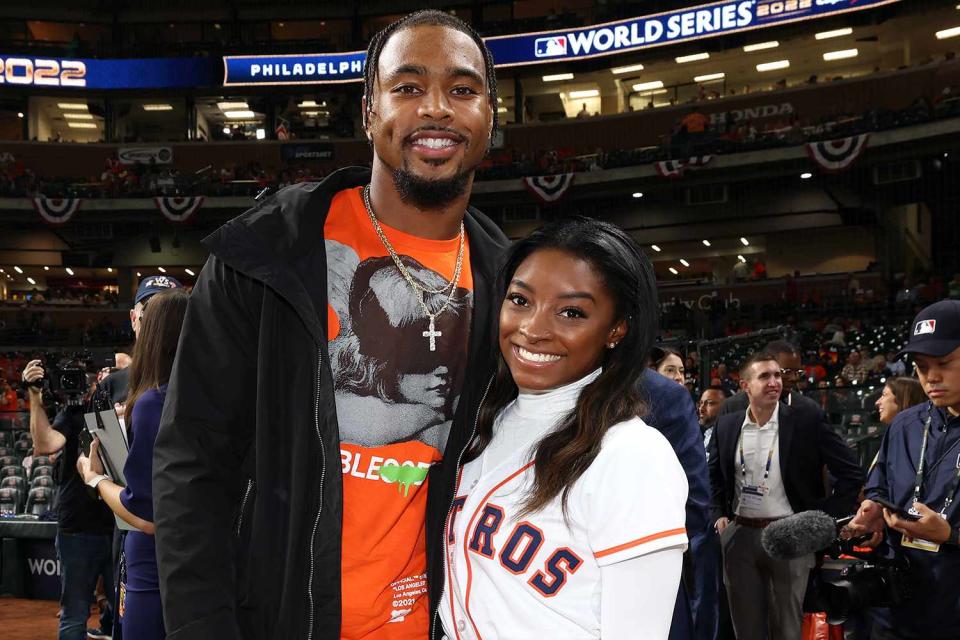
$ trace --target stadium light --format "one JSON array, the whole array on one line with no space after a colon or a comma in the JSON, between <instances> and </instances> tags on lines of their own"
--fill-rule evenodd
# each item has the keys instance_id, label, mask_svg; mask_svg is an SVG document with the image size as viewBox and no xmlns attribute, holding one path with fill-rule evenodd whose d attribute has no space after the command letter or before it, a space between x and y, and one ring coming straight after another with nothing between
<instances>
[{"instance_id":1,"label":"stadium light","mask_svg":"<svg viewBox=\"0 0 960 640\"><path fill-rule=\"evenodd\" d=\"M815 35L815 40L821 40L844 36L852 34L853 29L849 27L845 28L817 33Z\"/></svg>"},{"instance_id":2,"label":"stadium light","mask_svg":"<svg viewBox=\"0 0 960 640\"><path fill-rule=\"evenodd\" d=\"M27 280L31 285L36 285L36 281L31 277L28 277Z\"/></svg>"},{"instance_id":3,"label":"stadium light","mask_svg":"<svg viewBox=\"0 0 960 640\"><path fill-rule=\"evenodd\" d=\"M707 247L711 247L711 243L709 240L705 239L701 242Z\"/></svg>"},{"instance_id":4,"label":"stadium light","mask_svg":"<svg viewBox=\"0 0 960 640\"><path fill-rule=\"evenodd\" d=\"M598 89L591 89L589 90L572 91L568 94L571 99L577 99L586 98L597 97L601 94Z\"/></svg>"},{"instance_id":5,"label":"stadium light","mask_svg":"<svg viewBox=\"0 0 960 640\"><path fill-rule=\"evenodd\" d=\"M936 32L936 38L941 40L951 38L960 35L960 27L954 27L950 28Z\"/></svg>"},{"instance_id":6,"label":"stadium light","mask_svg":"<svg viewBox=\"0 0 960 640\"><path fill-rule=\"evenodd\" d=\"M644 194L641 192L634 192L632 195L633 198L637 199L642 198Z\"/></svg>"},{"instance_id":7,"label":"stadium light","mask_svg":"<svg viewBox=\"0 0 960 640\"><path fill-rule=\"evenodd\" d=\"M195 272L188 268L185 268L185 272L190 276L195 276Z\"/></svg>"},{"instance_id":8,"label":"stadium light","mask_svg":"<svg viewBox=\"0 0 960 640\"><path fill-rule=\"evenodd\" d=\"M112 267L107 267L107 269L108 273L112 273L113 271Z\"/></svg>"},{"instance_id":9,"label":"stadium light","mask_svg":"<svg viewBox=\"0 0 960 640\"><path fill-rule=\"evenodd\" d=\"M766 42L743 46L743 51L748 53L753 52L775 48L780 46L778 41L769 41Z\"/></svg>"},{"instance_id":10,"label":"stadium light","mask_svg":"<svg viewBox=\"0 0 960 640\"><path fill-rule=\"evenodd\" d=\"M658 245L654 244L650 247L656 252L661 252L661 248Z\"/></svg>"},{"instance_id":11,"label":"stadium light","mask_svg":"<svg viewBox=\"0 0 960 640\"><path fill-rule=\"evenodd\" d=\"M261 128L257 128L256 131L256 139L259 140L263 140L266 138L266 134L265 129Z\"/></svg>"},{"instance_id":12,"label":"stadium light","mask_svg":"<svg viewBox=\"0 0 960 640\"><path fill-rule=\"evenodd\" d=\"M139 272L136 272L136 275L138 278L142 276L141 272L137 271Z\"/></svg>"},{"instance_id":13,"label":"stadium light","mask_svg":"<svg viewBox=\"0 0 960 640\"><path fill-rule=\"evenodd\" d=\"M746 263L746 260L743 255L738 254L737 257L738 260L743 263Z\"/></svg>"},{"instance_id":14,"label":"stadium light","mask_svg":"<svg viewBox=\"0 0 960 640\"><path fill-rule=\"evenodd\" d=\"M157 111L173 111L173 105L167 104L157 103L159 104L143 104L143 110L150 112Z\"/></svg>"},{"instance_id":15,"label":"stadium light","mask_svg":"<svg viewBox=\"0 0 960 640\"><path fill-rule=\"evenodd\" d=\"M45 266L43 267L44 271L49 271L49 266ZM2 269L0 269L0 272L2 272Z\"/></svg>"},{"instance_id":16,"label":"stadium light","mask_svg":"<svg viewBox=\"0 0 960 640\"><path fill-rule=\"evenodd\" d=\"M228 127L224 127L222 131L224 135L230 135L231 133L231 129Z\"/></svg>"},{"instance_id":17,"label":"stadium light","mask_svg":"<svg viewBox=\"0 0 960 640\"><path fill-rule=\"evenodd\" d=\"M641 92L664 88L663 82L658 80L649 82L635 84L632 88L634 92Z\"/></svg>"},{"instance_id":18,"label":"stadium light","mask_svg":"<svg viewBox=\"0 0 960 640\"><path fill-rule=\"evenodd\" d=\"M218 102L217 105L222 111L235 110L245 110L249 109L249 104L245 101L239 101L237 102Z\"/></svg>"},{"instance_id":19,"label":"stadium light","mask_svg":"<svg viewBox=\"0 0 960 640\"><path fill-rule=\"evenodd\" d=\"M65 270L67 274L71 276L75 275L73 270L70 267L66 267Z\"/></svg>"},{"instance_id":20,"label":"stadium light","mask_svg":"<svg viewBox=\"0 0 960 640\"><path fill-rule=\"evenodd\" d=\"M71 122L73 121L67 123L69 128L84 129L96 129L98 124L90 122Z\"/></svg>"},{"instance_id":21,"label":"stadium light","mask_svg":"<svg viewBox=\"0 0 960 640\"><path fill-rule=\"evenodd\" d=\"M18 266L14 266L14 271L15 271L19 274L23 274L23 270Z\"/></svg>"},{"instance_id":22,"label":"stadium light","mask_svg":"<svg viewBox=\"0 0 960 640\"><path fill-rule=\"evenodd\" d=\"M790 64L789 60L782 60L773 62L765 63L761 63L756 65L757 72L763 72L776 70L788 68Z\"/></svg>"},{"instance_id":23,"label":"stadium light","mask_svg":"<svg viewBox=\"0 0 960 640\"><path fill-rule=\"evenodd\" d=\"M616 67L611 69L611 73L615 75L619 75L627 73L642 71L645 65L638 64L620 67Z\"/></svg>"},{"instance_id":24,"label":"stadium light","mask_svg":"<svg viewBox=\"0 0 960 640\"><path fill-rule=\"evenodd\" d=\"M679 261L681 265L685 266L683 267L688 267L690 266L689 262L682 258Z\"/></svg>"},{"instance_id":25,"label":"stadium light","mask_svg":"<svg viewBox=\"0 0 960 640\"><path fill-rule=\"evenodd\" d=\"M543 82L551 82L558 81L571 80L574 78L574 74L570 73L563 73L559 74L549 75L542 76Z\"/></svg>"},{"instance_id":26,"label":"stadium light","mask_svg":"<svg viewBox=\"0 0 960 640\"><path fill-rule=\"evenodd\" d=\"M163 267L161 266L157 267L157 268L160 273L166 273L166 269Z\"/></svg>"},{"instance_id":27,"label":"stadium light","mask_svg":"<svg viewBox=\"0 0 960 640\"><path fill-rule=\"evenodd\" d=\"M693 82L701 83L705 83L725 79L725 72L719 72L717 73L709 74L695 77Z\"/></svg>"},{"instance_id":28,"label":"stadium light","mask_svg":"<svg viewBox=\"0 0 960 640\"><path fill-rule=\"evenodd\" d=\"M831 61L852 58L858 56L858 49L854 48L852 49L842 50L824 53L823 56L824 61Z\"/></svg>"},{"instance_id":29,"label":"stadium light","mask_svg":"<svg viewBox=\"0 0 960 640\"><path fill-rule=\"evenodd\" d=\"M62 110L87 110L88 108L87 103L57 103L58 108Z\"/></svg>"},{"instance_id":30,"label":"stadium light","mask_svg":"<svg viewBox=\"0 0 960 640\"><path fill-rule=\"evenodd\" d=\"M17 114L18 118L22 119L24 117L24 113L22 112L18 112Z\"/></svg>"},{"instance_id":31,"label":"stadium light","mask_svg":"<svg viewBox=\"0 0 960 640\"><path fill-rule=\"evenodd\" d=\"M674 275L678 275L679 272L673 267L669 267L669 271Z\"/></svg>"},{"instance_id":32,"label":"stadium light","mask_svg":"<svg viewBox=\"0 0 960 640\"><path fill-rule=\"evenodd\" d=\"M812 173L808 172L805 172L800 175L800 179L806 180L812 178Z\"/></svg>"},{"instance_id":33,"label":"stadium light","mask_svg":"<svg viewBox=\"0 0 960 640\"><path fill-rule=\"evenodd\" d=\"M749 242L745 237L741 237L740 239L741 243L745 246L749 246L750 243Z\"/></svg>"},{"instance_id":34,"label":"stadium light","mask_svg":"<svg viewBox=\"0 0 960 640\"><path fill-rule=\"evenodd\" d=\"M307 108L311 107L315 108L320 106L316 101L312 100L306 100L297 104L297 108Z\"/></svg>"},{"instance_id":35,"label":"stadium light","mask_svg":"<svg viewBox=\"0 0 960 640\"><path fill-rule=\"evenodd\" d=\"M234 111L224 111L225 116L229 119L250 119L254 118L256 114L251 110L238 110Z\"/></svg>"},{"instance_id":36,"label":"stadium light","mask_svg":"<svg viewBox=\"0 0 960 640\"><path fill-rule=\"evenodd\" d=\"M94 118L93 114L89 113L64 113L63 116L65 119L72 120L93 120Z\"/></svg>"},{"instance_id":37,"label":"stadium light","mask_svg":"<svg viewBox=\"0 0 960 640\"><path fill-rule=\"evenodd\" d=\"M704 52L702 53L695 54L684 56L680 56L675 58L676 63L681 64L703 60L709 59L710 57L709 53Z\"/></svg>"}]
</instances>

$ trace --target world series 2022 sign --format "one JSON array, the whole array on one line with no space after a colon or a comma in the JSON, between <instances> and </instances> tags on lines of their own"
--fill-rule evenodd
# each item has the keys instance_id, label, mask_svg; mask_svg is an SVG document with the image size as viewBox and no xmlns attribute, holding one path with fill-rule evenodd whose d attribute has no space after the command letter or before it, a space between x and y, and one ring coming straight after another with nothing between
<instances>
[{"instance_id":1,"label":"world series 2022 sign","mask_svg":"<svg viewBox=\"0 0 960 640\"><path fill-rule=\"evenodd\" d=\"M873 8L902 0L727 0L691 8L575 29L510 35L485 38L497 67L521 66L579 60L611 55L671 44ZM224 56L224 86L303 84L322 84L362 80L365 52L276 56Z\"/></svg>"}]
</instances>

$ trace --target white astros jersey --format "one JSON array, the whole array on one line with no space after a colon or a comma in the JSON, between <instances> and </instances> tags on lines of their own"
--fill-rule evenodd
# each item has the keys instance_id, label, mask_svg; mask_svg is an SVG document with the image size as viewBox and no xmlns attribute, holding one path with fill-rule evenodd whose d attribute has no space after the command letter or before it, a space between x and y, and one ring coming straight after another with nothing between
<instances>
[{"instance_id":1,"label":"white astros jersey","mask_svg":"<svg viewBox=\"0 0 960 640\"><path fill-rule=\"evenodd\" d=\"M511 639L600 639L601 567L667 548L686 546L685 524L686 476L673 450L663 435L637 418L610 428L598 456L569 492L567 523L564 518L559 497L540 511L517 518L534 475L530 447L525 447L491 468L484 468L484 456L468 463L461 472L445 536L445 587L439 613L448 640Z\"/></svg>"}]
</instances>

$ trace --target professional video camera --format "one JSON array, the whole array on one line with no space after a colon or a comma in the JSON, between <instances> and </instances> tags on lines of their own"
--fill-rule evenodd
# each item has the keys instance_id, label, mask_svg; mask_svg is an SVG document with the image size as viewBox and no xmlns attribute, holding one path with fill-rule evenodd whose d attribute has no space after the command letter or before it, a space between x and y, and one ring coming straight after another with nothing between
<instances>
[{"instance_id":1,"label":"professional video camera","mask_svg":"<svg viewBox=\"0 0 960 640\"><path fill-rule=\"evenodd\" d=\"M90 354L82 352L59 359L54 366L44 369L44 377L30 384L31 386L65 396L68 402L75 402L84 396L88 389L87 376L88 363L92 360Z\"/></svg>"},{"instance_id":2,"label":"professional video camera","mask_svg":"<svg viewBox=\"0 0 960 640\"><path fill-rule=\"evenodd\" d=\"M811 578L811 585L804 603L805 611L814 612L826 611L829 624L840 624L867 607L899 605L912 598L913 588L909 559L900 555L886 557L878 551L861 552L856 547L870 539L869 535L846 539L839 536L841 530L853 517L837 520L820 511L806 511L771 523L763 532L761 542L766 552L773 558L787 560L814 554L818 556L817 566ZM826 576L822 560L828 557L838 561L843 556L856 559L841 569L836 576Z\"/></svg>"}]
</instances>

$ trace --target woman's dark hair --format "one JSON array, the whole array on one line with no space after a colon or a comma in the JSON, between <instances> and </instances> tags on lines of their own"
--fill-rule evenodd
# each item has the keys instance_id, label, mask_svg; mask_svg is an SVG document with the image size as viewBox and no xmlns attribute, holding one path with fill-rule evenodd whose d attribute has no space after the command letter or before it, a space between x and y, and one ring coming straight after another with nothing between
<instances>
[{"instance_id":1,"label":"woman's dark hair","mask_svg":"<svg viewBox=\"0 0 960 640\"><path fill-rule=\"evenodd\" d=\"M646 414L647 408L639 383L649 351L658 332L659 308L653 267L637 243L624 231L615 225L581 216L547 224L513 245L508 251L497 281L497 299L503 300L516 270L531 255L540 250L560 250L589 263L603 282L614 302L617 319L626 321L626 333L614 349L603 349L600 376L582 390L576 406L549 435L545 436L536 446L533 485L525 501L523 513L537 511L559 495L565 511L569 490L591 464L599 452L605 433L616 424ZM478 457L492 439L495 418L518 394L518 389L500 351L497 326L494 335L498 358L498 366L492 386L478 416L476 435L467 454L467 461Z\"/></svg>"},{"instance_id":2,"label":"woman's dark hair","mask_svg":"<svg viewBox=\"0 0 960 640\"><path fill-rule=\"evenodd\" d=\"M150 297L142 316L140 332L134 347L130 369L129 383L124 415L126 425L132 425L133 409L138 398L146 391L157 388L169 380L178 344L189 296L183 289L178 288L158 293Z\"/></svg>"},{"instance_id":3,"label":"woman's dark hair","mask_svg":"<svg viewBox=\"0 0 960 640\"><path fill-rule=\"evenodd\" d=\"M368 46L364 71L364 93L366 104L363 120L366 125L372 108L374 86L376 82L380 55L385 45L391 36L404 29L420 26L436 26L447 27L461 32L470 37L478 47L483 57L489 101L493 114L491 135L497 131L499 126L496 76L493 57L480 35L469 25L455 16L436 10L421 10L410 14L392 23L374 35Z\"/></svg>"},{"instance_id":4,"label":"woman's dark hair","mask_svg":"<svg viewBox=\"0 0 960 640\"><path fill-rule=\"evenodd\" d=\"M896 377L887 380L885 386L890 387L899 411L903 411L911 407L926 401L927 397L923 390L921 383L916 379L909 377Z\"/></svg>"},{"instance_id":5,"label":"woman's dark hair","mask_svg":"<svg viewBox=\"0 0 960 640\"><path fill-rule=\"evenodd\" d=\"M670 347L662 346L656 346L651 349L650 356L650 367L657 370L669 356L677 356L683 362L684 358L678 351Z\"/></svg>"}]
</instances>

